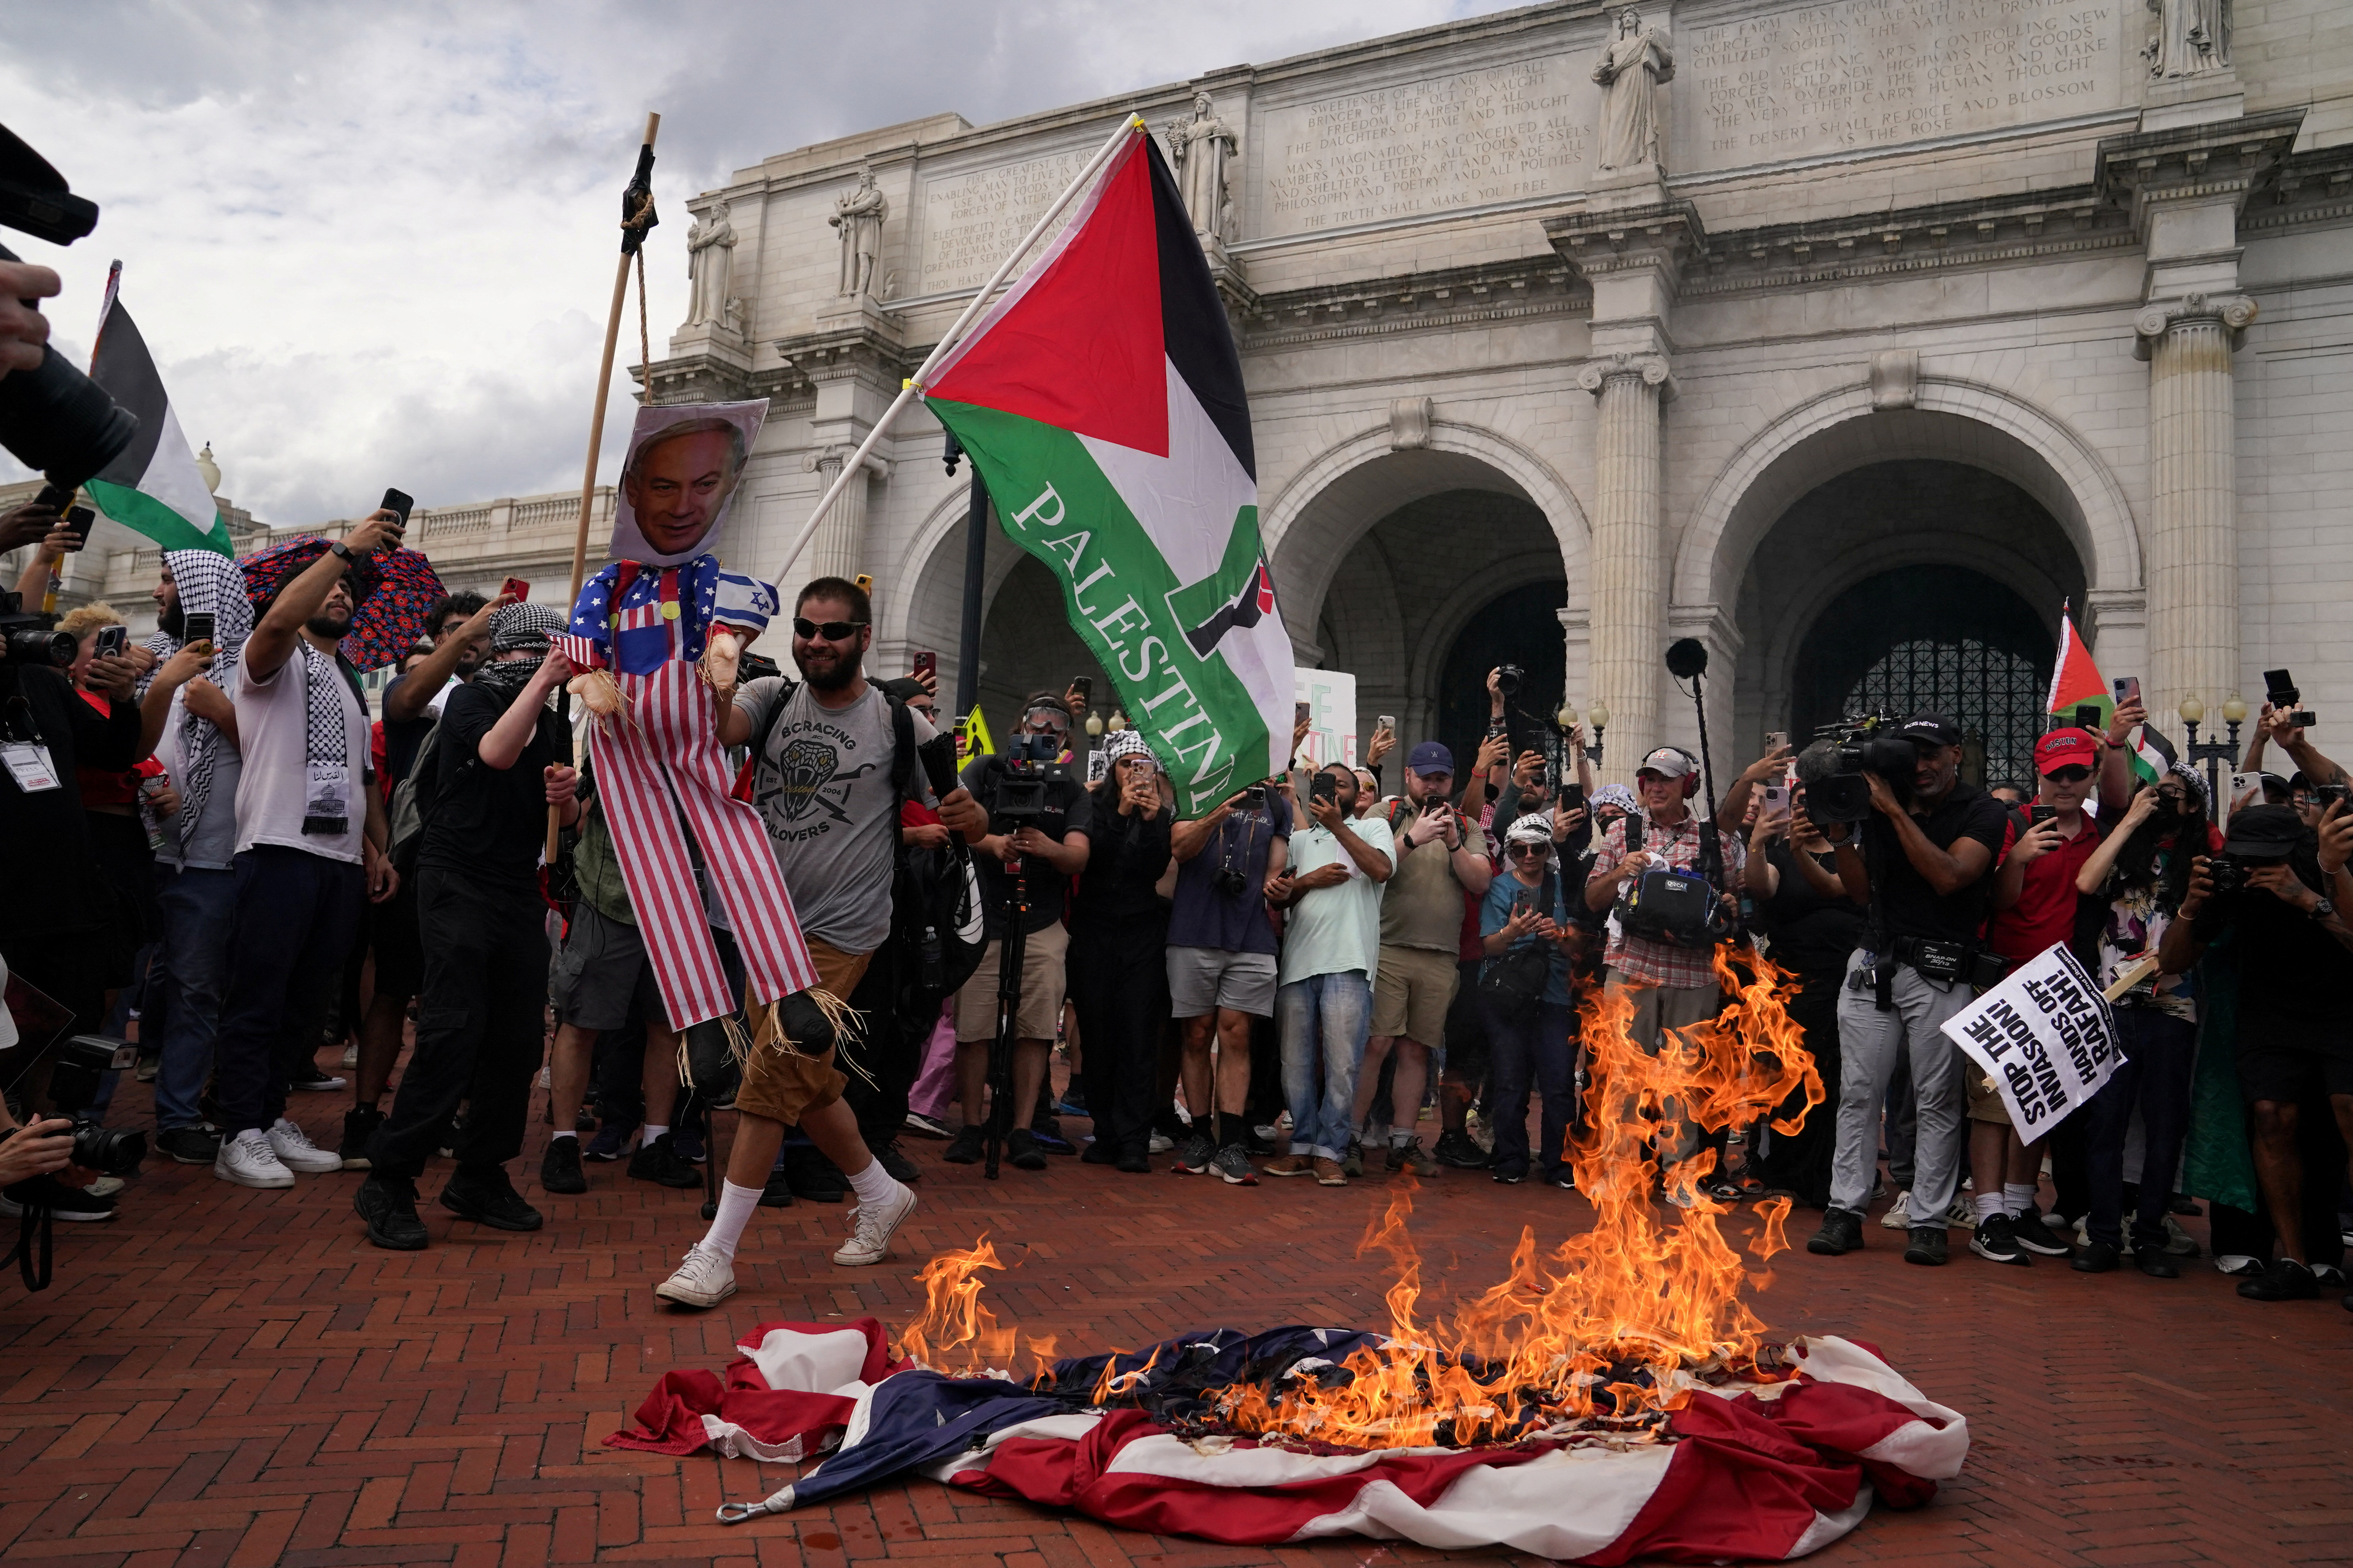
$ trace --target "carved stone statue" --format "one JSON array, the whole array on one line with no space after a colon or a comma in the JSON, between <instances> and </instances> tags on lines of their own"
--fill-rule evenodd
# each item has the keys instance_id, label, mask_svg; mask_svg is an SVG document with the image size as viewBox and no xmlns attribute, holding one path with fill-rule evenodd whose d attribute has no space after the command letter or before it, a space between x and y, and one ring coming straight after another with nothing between
<instances>
[{"instance_id":1,"label":"carved stone statue","mask_svg":"<svg viewBox=\"0 0 2353 1568\"><path fill-rule=\"evenodd\" d=\"M1597 162L1600 171L1646 171L1664 164L1657 117L1656 86L1673 79L1673 59L1663 37L1655 29L1643 27L1640 12L1630 7L1618 14L1616 36L1591 76L1604 89Z\"/></svg>"},{"instance_id":2,"label":"carved stone statue","mask_svg":"<svg viewBox=\"0 0 2353 1568\"><path fill-rule=\"evenodd\" d=\"M1234 132L1214 113L1211 96L1204 90L1195 96L1192 121L1171 121L1165 129L1173 173L1197 233L1218 241L1232 237L1230 206L1227 197L1227 163L1239 148Z\"/></svg>"},{"instance_id":3,"label":"carved stone statue","mask_svg":"<svg viewBox=\"0 0 2353 1568\"><path fill-rule=\"evenodd\" d=\"M840 256L838 292L843 296L869 295L874 289L882 226L889 214L889 203L877 185L875 173L870 168L861 171L859 186L837 197L834 215L827 221L839 232Z\"/></svg>"},{"instance_id":4,"label":"carved stone statue","mask_svg":"<svg viewBox=\"0 0 2353 1568\"><path fill-rule=\"evenodd\" d=\"M2230 68L2231 0L2147 0L2147 7L2158 18L2157 27L2143 54L2149 62L2151 78L2163 79L2189 77Z\"/></svg>"},{"instance_id":5,"label":"carved stone statue","mask_svg":"<svg viewBox=\"0 0 2353 1568\"><path fill-rule=\"evenodd\" d=\"M692 224L687 238L691 287L690 308L686 324L726 327L732 274L733 250L738 241L730 221L729 205L723 199Z\"/></svg>"}]
</instances>

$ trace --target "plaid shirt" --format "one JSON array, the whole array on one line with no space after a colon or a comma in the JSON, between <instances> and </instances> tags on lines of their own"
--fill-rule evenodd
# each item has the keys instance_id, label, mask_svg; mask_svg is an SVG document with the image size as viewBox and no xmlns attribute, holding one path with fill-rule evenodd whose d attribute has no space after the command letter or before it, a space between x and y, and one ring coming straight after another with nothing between
<instances>
[{"instance_id":1,"label":"plaid shirt","mask_svg":"<svg viewBox=\"0 0 2353 1568\"><path fill-rule=\"evenodd\" d=\"M1712 948L1680 948L1624 933L1613 914L1605 960L1608 968L1628 977L1671 989L1715 988ZM1645 823L1641 848L1667 868L1696 873L1701 853L1700 816L1687 809L1681 821L1669 829L1653 819ZM1599 878L1610 877L1626 856L1624 818L1609 826L1599 847L1592 875ZM1723 876L1727 885L1738 877L1745 862L1745 847L1738 833L1719 832L1717 836L1724 862Z\"/></svg>"}]
</instances>

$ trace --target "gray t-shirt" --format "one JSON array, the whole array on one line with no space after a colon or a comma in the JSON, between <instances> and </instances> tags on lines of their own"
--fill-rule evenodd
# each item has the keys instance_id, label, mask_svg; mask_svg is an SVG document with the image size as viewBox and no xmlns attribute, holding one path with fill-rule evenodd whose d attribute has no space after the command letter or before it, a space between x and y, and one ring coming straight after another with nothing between
<instances>
[{"instance_id":1,"label":"gray t-shirt","mask_svg":"<svg viewBox=\"0 0 2353 1568\"><path fill-rule=\"evenodd\" d=\"M873 685L846 709L828 709L818 703L807 684L795 684L779 717L774 712L787 683L778 676L746 682L735 699L761 748L753 793L805 935L852 955L871 952L888 938L892 920L893 857L898 841L899 814L893 778L892 730L887 698ZM921 714L910 713L914 741L920 744L935 733ZM917 798L931 800L919 767L914 773Z\"/></svg>"},{"instance_id":2,"label":"gray t-shirt","mask_svg":"<svg viewBox=\"0 0 2353 1568\"><path fill-rule=\"evenodd\" d=\"M186 825L176 816L163 821L164 846L157 858L177 868L231 869L237 837L237 804L243 763L237 748L224 736L215 736L212 746L213 770L209 793L201 816L184 845L181 836ZM175 692L155 756L185 800L184 738L186 717L184 688Z\"/></svg>"}]
</instances>

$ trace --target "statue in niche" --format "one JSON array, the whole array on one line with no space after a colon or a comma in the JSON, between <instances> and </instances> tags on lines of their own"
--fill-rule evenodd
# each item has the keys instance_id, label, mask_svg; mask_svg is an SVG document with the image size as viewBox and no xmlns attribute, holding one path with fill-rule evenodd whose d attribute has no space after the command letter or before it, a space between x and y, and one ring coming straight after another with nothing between
<instances>
[{"instance_id":1,"label":"statue in niche","mask_svg":"<svg viewBox=\"0 0 2353 1568\"><path fill-rule=\"evenodd\" d=\"M1617 15L1617 34L1591 77L1604 90L1597 163L1600 171L1648 171L1663 165L1657 116L1656 87L1673 79L1673 60L1664 37L1656 29L1644 27L1639 11L1630 7Z\"/></svg>"},{"instance_id":2,"label":"statue in niche","mask_svg":"<svg viewBox=\"0 0 2353 1568\"><path fill-rule=\"evenodd\" d=\"M1234 132L1215 114L1210 95L1203 90L1194 97L1192 120L1168 121L1166 131L1171 165L1187 210L1198 234L1216 241L1232 237L1231 206L1227 196L1227 162L1239 147Z\"/></svg>"},{"instance_id":3,"label":"statue in niche","mask_svg":"<svg viewBox=\"0 0 2353 1568\"><path fill-rule=\"evenodd\" d=\"M2149 62L2151 79L2162 79L2184 78L2230 68L2230 0L2147 0L2147 7L2158 18L2156 29L2143 54Z\"/></svg>"},{"instance_id":4,"label":"statue in niche","mask_svg":"<svg viewBox=\"0 0 2353 1568\"><path fill-rule=\"evenodd\" d=\"M693 223L688 236L691 295L687 325L726 326L732 279L732 254L737 240L730 221L729 205L723 199Z\"/></svg>"},{"instance_id":5,"label":"statue in niche","mask_svg":"<svg viewBox=\"0 0 2353 1568\"><path fill-rule=\"evenodd\" d=\"M858 186L836 198L834 215L827 221L839 232L840 256L838 292L843 296L871 295L874 288L882 226L889 214L889 203L879 188L871 167L862 170Z\"/></svg>"}]
</instances>

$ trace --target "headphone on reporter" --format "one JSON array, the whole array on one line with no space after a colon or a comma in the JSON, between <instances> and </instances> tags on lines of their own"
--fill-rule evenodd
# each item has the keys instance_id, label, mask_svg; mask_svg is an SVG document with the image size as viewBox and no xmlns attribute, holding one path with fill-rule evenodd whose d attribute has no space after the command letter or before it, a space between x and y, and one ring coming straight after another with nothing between
<instances>
[{"instance_id":1,"label":"headphone on reporter","mask_svg":"<svg viewBox=\"0 0 2353 1568\"><path fill-rule=\"evenodd\" d=\"M1699 760L1694 753L1677 745L1666 744L1653 749L1657 751L1670 751L1684 759L1689 766L1680 780L1681 797L1687 802L1699 794L1702 784Z\"/></svg>"}]
</instances>

